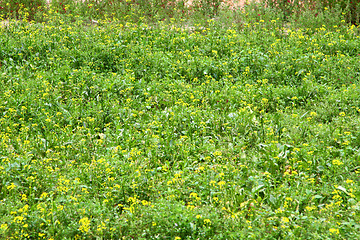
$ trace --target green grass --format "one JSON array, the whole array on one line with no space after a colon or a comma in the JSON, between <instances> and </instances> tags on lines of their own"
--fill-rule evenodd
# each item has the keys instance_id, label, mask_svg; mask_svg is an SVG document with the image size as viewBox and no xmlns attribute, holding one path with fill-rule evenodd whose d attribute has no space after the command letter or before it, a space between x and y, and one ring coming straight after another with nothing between
<instances>
[{"instance_id":1,"label":"green grass","mask_svg":"<svg viewBox=\"0 0 360 240\"><path fill-rule=\"evenodd\" d=\"M192 18L171 18L160 21L127 22L110 18L93 23L85 18L51 12L39 22L15 21L1 24L0 32L0 239L283 239L357 239L360 228L360 128L360 39L358 27L344 23L342 17L320 25L315 18L306 17L308 12L298 18L283 22L280 12L252 5L241 12L222 11L216 19ZM325 10L321 17L329 20L334 12Z\"/></svg>"}]
</instances>

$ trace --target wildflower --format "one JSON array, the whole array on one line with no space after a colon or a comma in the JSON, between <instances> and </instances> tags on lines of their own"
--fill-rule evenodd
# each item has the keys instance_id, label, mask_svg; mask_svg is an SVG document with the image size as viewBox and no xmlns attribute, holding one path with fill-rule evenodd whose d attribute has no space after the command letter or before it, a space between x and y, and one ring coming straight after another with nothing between
<instances>
[{"instance_id":1,"label":"wildflower","mask_svg":"<svg viewBox=\"0 0 360 240\"><path fill-rule=\"evenodd\" d=\"M79 230L84 233L88 232L90 229L90 221L88 217L85 217L81 219L80 218L79 223L80 225Z\"/></svg>"},{"instance_id":2,"label":"wildflower","mask_svg":"<svg viewBox=\"0 0 360 240\"><path fill-rule=\"evenodd\" d=\"M331 234L339 234L339 229L331 228L329 230Z\"/></svg>"},{"instance_id":3,"label":"wildflower","mask_svg":"<svg viewBox=\"0 0 360 240\"><path fill-rule=\"evenodd\" d=\"M106 226L104 222L100 222L102 223L99 225L98 224L97 231L100 232L101 232L106 229Z\"/></svg>"},{"instance_id":4,"label":"wildflower","mask_svg":"<svg viewBox=\"0 0 360 240\"><path fill-rule=\"evenodd\" d=\"M226 184L225 181L222 181L218 182L218 184L220 187L220 188L224 186Z\"/></svg>"},{"instance_id":5,"label":"wildflower","mask_svg":"<svg viewBox=\"0 0 360 240\"><path fill-rule=\"evenodd\" d=\"M190 197L196 198L198 195L197 193L192 192L191 194L190 192Z\"/></svg>"},{"instance_id":6,"label":"wildflower","mask_svg":"<svg viewBox=\"0 0 360 240\"><path fill-rule=\"evenodd\" d=\"M343 117L346 115L344 112L340 112L339 114L342 118Z\"/></svg>"},{"instance_id":7,"label":"wildflower","mask_svg":"<svg viewBox=\"0 0 360 240\"><path fill-rule=\"evenodd\" d=\"M347 179L346 182L348 184L353 183L353 180L351 180Z\"/></svg>"},{"instance_id":8,"label":"wildflower","mask_svg":"<svg viewBox=\"0 0 360 240\"><path fill-rule=\"evenodd\" d=\"M285 223L289 223L290 219L289 221L289 218L285 217L282 217L281 222Z\"/></svg>"},{"instance_id":9,"label":"wildflower","mask_svg":"<svg viewBox=\"0 0 360 240\"><path fill-rule=\"evenodd\" d=\"M21 223L24 219L24 217L20 216L16 216L13 221L14 222Z\"/></svg>"},{"instance_id":10,"label":"wildflower","mask_svg":"<svg viewBox=\"0 0 360 240\"><path fill-rule=\"evenodd\" d=\"M13 183L12 183L8 186L7 187L8 190L12 190L12 189L16 188L16 185Z\"/></svg>"},{"instance_id":11,"label":"wildflower","mask_svg":"<svg viewBox=\"0 0 360 240\"><path fill-rule=\"evenodd\" d=\"M339 160L336 159L332 161L332 164L335 165L339 166L343 164L345 164Z\"/></svg>"},{"instance_id":12,"label":"wildflower","mask_svg":"<svg viewBox=\"0 0 360 240\"><path fill-rule=\"evenodd\" d=\"M219 151L215 151L213 154L215 155L213 156L221 156L223 154Z\"/></svg>"},{"instance_id":13,"label":"wildflower","mask_svg":"<svg viewBox=\"0 0 360 240\"><path fill-rule=\"evenodd\" d=\"M6 231L8 229L8 225L6 224L1 224L0 228L2 231Z\"/></svg>"},{"instance_id":14,"label":"wildflower","mask_svg":"<svg viewBox=\"0 0 360 240\"><path fill-rule=\"evenodd\" d=\"M305 207L306 211L308 211L309 212L317 208L313 206L307 206Z\"/></svg>"},{"instance_id":15,"label":"wildflower","mask_svg":"<svg viewBox=\"0 0 360 240\"><path fill-rule=\"evenodd\" d=\"M187 205L187 208L190 210L192 210L196 207L193 205L189 205L191 204Z\"/></svg>"},{"instance_id":16,"label":"wildflower","mask_svg":"<svg viewBox=\"0 0 360 240\"><path fill-rule=\"evenodd\" d=\"M27 198L26 194L22 194L21 199L22 201L26 201L27 199Z\"/></svg>"},{"instance_id":17,"label":"wildflower","mask_svg":"<svg viewBox=\"0 0 360 240\"><path fill-rule=\"evenodd\" d=\"M204 225L207 224L211 224L211 220L209 219L204 219Z\"/></svg>"},{"instance_id":18,"label":"wildflower","mask_svg":"<svg viewBox=\"0 0 360 240\"><path fill-rule=\"evenodd\" d=\"M196 173L203 171L204 171L205 168L202 166L198 167L198 169L194 172L198 172Z\"/></svg>"}]
</instances>

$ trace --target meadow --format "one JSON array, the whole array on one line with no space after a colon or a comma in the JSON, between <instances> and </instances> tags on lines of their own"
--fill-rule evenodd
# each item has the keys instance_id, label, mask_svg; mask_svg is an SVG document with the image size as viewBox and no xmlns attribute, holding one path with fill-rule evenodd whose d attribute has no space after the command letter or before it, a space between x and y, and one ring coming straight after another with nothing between
<instances>
[{"instance_id":1,"label":"meadow","mask_svg":"<svg viewBox=\"0 0 360 240\"><path fill-rule=\"evenodd\" d=\"M174 7L144 8L129 1L118 1L123 12L108 9L101 14L96 2L73 3L39 4L36 8L26 7L29 1L15 9L12 3L1 5L3 19L0 28L0 239L308 239L360 239L360 30L353 17L341 7L321 7L316 11L303 9L296 13L258 4L250 4L242 8L231 9L214 5L203 5L190 11L185 5Z\"/></svg>"}]
</instances>

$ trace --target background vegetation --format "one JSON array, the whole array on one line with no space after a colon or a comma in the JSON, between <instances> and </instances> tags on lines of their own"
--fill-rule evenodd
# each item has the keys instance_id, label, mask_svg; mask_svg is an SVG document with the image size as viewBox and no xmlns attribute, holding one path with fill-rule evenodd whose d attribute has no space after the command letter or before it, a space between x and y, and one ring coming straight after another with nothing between
<instances>
[{"instance_id":1,"label":"background vegetation","mask_svg":"<svg viewBox=\"0 0 360 240\"><path fill-rule=\"evenodd\" d=\"M249 4L242 8L227 7L216 1L196 1L190 8L182 2L147 1L53 2L49 5L41 1L1 1L0 50L0 213L0 238L7 239L310 239L357 239L360 228L360 152L360 84L360 41L357 15L352 12L355 2L339 1L315 2L267 2L263 4Z\"/></svg>"}]
</instances>

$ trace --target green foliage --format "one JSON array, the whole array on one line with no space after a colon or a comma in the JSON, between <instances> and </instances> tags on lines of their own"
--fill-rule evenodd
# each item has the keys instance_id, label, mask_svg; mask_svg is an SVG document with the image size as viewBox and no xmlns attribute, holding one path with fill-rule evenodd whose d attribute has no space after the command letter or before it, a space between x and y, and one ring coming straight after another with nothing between
<instances>
[{"instance_id":1,"label":"green foliage","mask_svg":"<svg viewBox=\"0 0 360 240\"><path fill-rule=\"evenodd\" d=\"M197 19L212 18L221 15L221 13L228 8L226 1L220 0L197 0L191 1L191 4L184 0L173 1L163 0L153 0L149 1L141 0L105 0L101 1L87 0L80 1L64 0L55 0L51 1L39 0L2 0L0 3L0 16L6 19L10 17L23 18L30 20L43 21L43 13L52 15L54 13L65 15L72 19L81 17L85 19L102 19L113 18L127 22L155 22L172 18L192 20ZM262 8L271 9L281 16L282 20L297 19L302 23L311 26L311 23L316 22L317 27L319 23L329 21L338 22L339 17L348 23L359 24L360 19L359 12L360 4L359 0L351 1L348 0L334 1L310 0L306 1L294 0L290 1L286 0L266 0L259 3L249 2L249 8L258 10Z\"/></svg>"},{"instance_id":2,"label":"green foliage","mask_svg":"<svg viewBox=\"0 0 360 240\"><path fill-rule=\"evenodd\" d=\"M311 13L311 18L317 17L319 14L323 14L324 11L330 10L334 10L338 13L345 15L347 22L350 22L354 24L359 24L360 18L359 12L360 6L360 0L349 1L351 0L329 0L325 1L321 0L308 0L304 1L300 0L265 0L264 3L266 6L280 10L283 14L284 19L285 19L293 15L303 15L304 12ZM339 15L336 16L339 17Z\"/></svg>"},{"instance_id":3,"label":"green foliage","mask_svg":"<svg viewBox=\"0 0 360 240\"><path fill-rule=\"evenodd\" d=\"M0 3L0 17L7 19L8 17L24 18L28 20L45 21L42 17L44 13L53 15L54 13L64 15L72 20L81 17L85 19L105 19L109 18L114 19L121 20L125 22L145 22L163 20L173 18L189 18L190 16L201 19L211 17L218 15L222 0L194 0L190 6L187 1L181 0L174 1L162 0L105 0L101 1L87 0L80 1L66 0L54 0L50 1L40 0L2 0Z\"/></svg>"},{"instance_id":4,"label":"green foliage","mask_svg":"<svg viewBox=\"0 0 360 240\"><path fill-rule=\"evenodd\" d=\"M44 8L46 4L46 0L18 0L20 1L14 0L1 0L0 3L0 17L3 18L14 18L25 17L25 18L30 20L34 20L35 15L42 12L43 13L45 9Z\"/></svg>"},{"instance_id":5,"label":"green foliage","mask_svg":"<svg viewBox=\"0 0 360 240\"><path fill-rule=\"evenodd\" d=\"M293 239L357 239L360 226L359 148L360 144L360 93L359 28L349 24L332 9L326 10L315 18L306 17L309 12L283 20L282 14L274 9L255 4L236 10L212 7L182 18L176 18L175 10L154 10L147 16L139 14L150 4L161 4L147 1L121 6L129 12L99 18L98 2L83 4L70 1L48 5L46 12L36 15L40 22L28 21L29 17L22 12L0 25L0 233L0 239ZM167 19L156 19L167 14Z\"/></svg>"}]
</instances>

